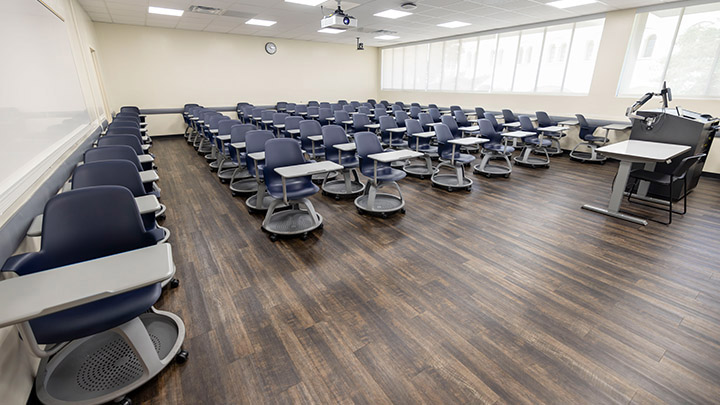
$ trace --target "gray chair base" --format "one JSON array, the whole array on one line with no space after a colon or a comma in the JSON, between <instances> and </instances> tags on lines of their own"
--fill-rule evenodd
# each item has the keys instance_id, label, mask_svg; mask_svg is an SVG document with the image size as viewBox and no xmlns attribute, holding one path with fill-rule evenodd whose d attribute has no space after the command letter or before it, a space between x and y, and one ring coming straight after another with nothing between
<instances>
[{"instance_id":1,"label":"gray chair base","mask_svg":"<svg viewBox=\"0 0 720 405\"><path fill-rule=\"evenodd\" d=\"M285 206L283 200L273 198L268 209L264 220L262 224L262 230L268 232L271 240L273 241L277 240L278 236L300 236L303 240L307 239L309 232L323 227L323 217L315 211L311 202L306 198L289 201L289 209L281 211L276 211L277 209ZM305 207L304 210L300 208L301 205Z\"/></svg>"},{"instance_id":2,"label":"gray chair base","mask_svg":"<svg viewBox=\"0 0 720 405\"><path fill-rule=\"evenodd\" d=\"M405 214L405 202L397 182L382 182L377 185L371 180L368 180L363 194L355 199L354 203L357 209L359 214L374 214L386 218L390 215L399 212ZM378 193L379 189L389 185L393 185L397 189L398 195L383 193Z\"/></svg>"},{"instance_id":3,"label":"gray chair base","mask_svg":"<svg viewBox=\"0 0 720 405\"><path fill-rule=\"evenodd\" d=\"M523 166L527 166L533 168L541 167L544 168L548 168L550 165L550 161L549 156L545 147L540 147L530 146L526 145L523 149L520 156L516 156L513 160L518 164ZM537 151L539 155L544 153L545 159L540 158L532 156L530 156L531 152L534 153Z\"/></svg>"},{"instance_id":4,"label":"gray chair base","mask_svg":"<svg viewBox=\"0 0 720 405\"><path fill-rule=\"evenodd\" d=\"M502 176L508 179L512 171L512 164L507 154L500 154L502 155L487 153L483 157L480 164L473 166L474 173L484 175L489 178L495 176ZM489 163L490 159L499 159L504 158L507 166L503 166Z\"/></svg>"},{"instance_id":5,"label":"gray chair base","mask_svg":"<svg viewBox=\"0 0 720 405\"><path fill-rule=\"evenodd\" d=\"M365 186L360 180L357 170L353 168L351 169L345 169L341 171L342 179L328 181L330 173L327 173L327 176L323 182L321 187L323 194L333 196L337 201L343 197L350 197L355 196L363 192L365 188Z\"/></svg>"},{"instance_id":6,"label":"gray chair base","mask_svg":"<svg viewBox=\"0 0 720 405\"><path fill-rule=\"evenodd\" d=\"M422 158L424 159L424 163L412 163L412 160L407 162L402 169L410 176L417 177L421 179L425 179L425 177L431 177L435 173L436 169L432 165L432 161L430 156L426 155Z\"/></svg>"},{"instance_id":7,"label":"gray chair base","mask_svg":"<svg viewBox=\"0 0 720 405\"><path fill-rule=\"evenodd\" d=\"M41 402L48 405L87 404L95 404L125 400L124 396L153 378L176 358L180 362L186 361L188 355L181 347L185 337L185 328L183 322L177 315L152 308L150 312L145 313L109 331L73 341L52 357L45 358L41 361L36 379L36 392Z\"/></svg>"},{"instance_id":8,"label":"gray chair base","mask_svg":"<svg viewBox=\"0 0 720 405\"><path fill-rule=\"evenodd\" d=\"M438 165L434 174L432 175L431 180L434 187L439 187L451 192L459 189L463 189L469 191L472 189L473 181L465 176L464 164L450 164L449 162L443 161ZM444 167L448 168L454 171L454 173L442 173L441 170Z\"/></svg>"},{"instance_id":9,"label":"gray chair base","mask_svg":"<svg viewBox=\"0 0 720 405\"><path fill-rule=\"evenodd\" d=\"M607 159L607 157L597 154L597 145L585 142L582 142L575 147L569 154L570 158L577 161L584 162L595 162L599 163L604 164ZM585 152L576 150L582 146L584 146L589 150Z\"/></svg>"}]
</instances>

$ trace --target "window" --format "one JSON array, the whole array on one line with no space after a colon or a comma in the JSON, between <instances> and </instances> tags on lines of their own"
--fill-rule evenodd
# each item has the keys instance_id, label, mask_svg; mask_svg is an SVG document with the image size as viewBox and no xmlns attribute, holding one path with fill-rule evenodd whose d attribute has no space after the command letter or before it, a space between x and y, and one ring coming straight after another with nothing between
<instances>
[{"instance_id":1,"label":"window","mask_svg":"<svg viewBox=\"0 0 720 405\"><path fill-rule=\"evenodd\" d=\"M637 96L650 91L657 91L666 80L675 97L708 98L720 98L720 72L718 68L720 53L720 4L714 3L687 7L637 13L618 91L619 96Z\"/></svg>"},{"instance_id":2,"label":"window","mask_svg":"<svg viewBox=\"0 0 720 405\"><path fill-rule=\"evenodd\" d=\"M547 93L570 93L585 94L589 91L604 23L604 18L573 23L442 41L419 45L382 50L382 88L429 91Z\"/></svg>"}]
</instances>

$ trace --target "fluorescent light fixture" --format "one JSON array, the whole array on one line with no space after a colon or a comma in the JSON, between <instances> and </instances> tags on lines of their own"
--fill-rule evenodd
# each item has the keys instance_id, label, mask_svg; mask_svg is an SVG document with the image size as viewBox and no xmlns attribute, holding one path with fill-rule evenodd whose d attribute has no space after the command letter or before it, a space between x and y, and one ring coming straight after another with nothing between
<instances>
[{"instance_id":1,"label":"fluorescent light fixture","mask_svg":"<svg viewBox=\"0 0 720 405\"><path fill-rule=\"evenodd\" d=\"M320 4L325 2L327 0L285 0L285 2L292 3L300 4L310 6L316 6Z\"/></svg>"},{"instance_id":2,"label":"fluorescent light fixture","mask_svg":"<svg viewBox=\"0 0 720 405\"><path fill-rule=\"evenodd\" d=\"M334 28L324 28L317 31L317 32L329 34L338 34L344 32L345 30L338 29Z\"/></svg>"},{"instance_id":3,"label":"fluorescent light fixture","mask_svg":"<svg viewBox=\"0 0 720 405\"><path fill-rule=\"evenodd\" d=\"M585 5L594 3L598 2L595 0L558 0L560 1L555 1L545 4L551 6L562 9L568 8Z\"/></svg>"},{"instance_id":4,"label":"fluorescent light fixture","mask_svg":"<svg viewBox=\"0 0 720 405\"><path fill-rule=\"evenodd\" d=\"M273 25L276 24L276 21L263 20L259 19L251 19L245 22L245 24L255 25L268 27Z\"/></svg>"},{"instance_id":5,"label":"fluorescent light fixture","mask_svg":"<svg viewBox=\"0 0 720 405\"><path fill-rule=\"evenodd\" d=\"M382 35L380 36L373 37L376 39L383 40L390 40L399 39L399 37L398 36L386 35Z\"/></svg>"},{"instance_id":6,"label":"fluorescent light fixture","mask_svg":"<svg viewBox=\"0 0 720 405\"><path fill-rule=\"evenodd\" d=\"M148 12L153 14L157 14L173 16L182 16L184 12L184 10L173 9L167 8L148 6Z\"/></svg>"},{"instance_id":7,"label":"fluorescent light fixture","mask_svg":"<svg viewBox=\"0 0 720 405\"><path fill-rule=\"evenodd\" d=\"M386 18L395 19L407 16L413 14L408 12L390 9L385 11L374 14L374 16L382 17Z\"/></svg>"},{"instance_id":8,"label":"fluorescent light fixture","mask_svg":"<svg viewBox=\"0 0 720 405\"><path fill-rule=\"evenodd\" d=\"M439 24L437 24L438 27L449 28L457 28L472 25L469 23L457 21L452 21L450 22Z\"/></svg>"}]
</instances>

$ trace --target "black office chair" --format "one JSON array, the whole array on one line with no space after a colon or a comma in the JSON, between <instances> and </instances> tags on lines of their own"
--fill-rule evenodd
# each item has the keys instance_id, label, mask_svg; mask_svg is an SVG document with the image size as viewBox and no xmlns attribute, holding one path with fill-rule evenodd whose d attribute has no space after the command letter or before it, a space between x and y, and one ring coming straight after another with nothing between
<instances>
[{"instance_id":1,"label":"black office chair","mask_svg":"<svg viewBox=\"0 0 720 405\"><path fill-rule=\"evenodd\" d=\"M684 158L671 174L669 174L641 169L633 170L630 174L630 180L633 182L628 197L628 202L633 202L631 198L641 180L667 187L668 193L668 213L669 217L668 222L664 222L655 220L653 221L668 225L672 223L672 213L683 215L687 212L687 174L691 167L707 155L705 153ZM678 199L683 199L683 212L673 211L673 200L672 196L673 186L676 181L683 181L683 193ZM653 208L659 208L652 205L636 202L636 204L644 205Z\"/></svg>"}]
</instances>

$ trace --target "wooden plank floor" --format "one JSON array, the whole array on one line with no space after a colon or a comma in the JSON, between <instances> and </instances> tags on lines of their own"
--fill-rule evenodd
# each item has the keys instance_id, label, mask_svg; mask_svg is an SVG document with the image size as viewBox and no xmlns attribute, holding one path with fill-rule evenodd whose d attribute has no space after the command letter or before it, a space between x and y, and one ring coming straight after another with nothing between
<instances>
[{"instance_id":1,"label":"wooden plank floor","mask_svg":"<svg viewBox=\"0 0 720 405\"><path fill-rule=\"evenodd\" d=\"M165 292L156 307L178 313L186 322L189 363L169 366L159 377L131 395L136 403L189 404L335 403L400 404L502 403L599 404L717 403L720 399L720 209L720 181L703 177L689 200L689 212L668 227L654 223L644 227L582 210L582 203L606 204L617 165L584 165L562 157L553 158L551 169L516 168L510 179L490 179L470 174L475 183L472 192L451 193L431 188L429 180L407 178L400 183L407 202L407 213L383 220L358 215L351 200L337 201L318 194L311 199L325 219L325 228L304 241L296 239L271 242L260 229L262 216L249 214L241 197L234 197L183 138L175 137L154 140L164 201L181 288ZM634 207L623 206L637 213L664 214Z\"/></svg>"}]
</instances>

